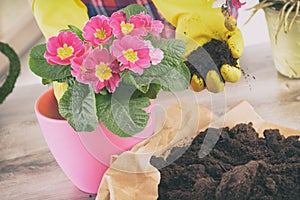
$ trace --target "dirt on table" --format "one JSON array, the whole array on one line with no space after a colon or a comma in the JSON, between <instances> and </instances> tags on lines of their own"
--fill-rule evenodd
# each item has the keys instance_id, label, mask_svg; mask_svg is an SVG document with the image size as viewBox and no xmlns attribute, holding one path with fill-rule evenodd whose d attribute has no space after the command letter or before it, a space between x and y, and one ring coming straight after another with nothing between
<instances>
[{"instance_id":1,"label":"dirt on table","mask_svg":"<svg viewBox=\"0 0 300 200\"><path fill-rule=\"evenodd\" d=\"M255 199L278 199L293 200L300 199L300 145L299 136L292 136L285 138L277 129L264 131L264 138L260 138L250 122L249 124L239 124L231 129L227 128L219 129L210 128L198 135L189 147L174 147L166 160L154 156L151 160L152 165L158 168L161 174L161 180L158 188L159 192L159 200L200 200L213 199L224 200L228 199L232 200ZM208 155L199 150L207 148ZM209 151L210 146L214 147Z\"/></svg>"}]
</instances>

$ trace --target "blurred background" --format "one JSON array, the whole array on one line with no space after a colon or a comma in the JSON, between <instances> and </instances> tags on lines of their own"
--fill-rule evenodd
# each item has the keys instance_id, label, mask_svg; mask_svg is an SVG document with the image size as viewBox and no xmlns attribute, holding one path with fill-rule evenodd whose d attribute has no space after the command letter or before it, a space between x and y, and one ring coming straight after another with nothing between
<instances>
[{"instance_id":1,"label":"blurred background","mask_svg":"<svg viewBox=\"0 0 300 200\"><path fill-rule=\"evenodd\" d=\"M25 85L29 85L39 83L40 79L31 73L28 66L28 56L30 49L36 44L44 42L43 37L36 24L31 12L31 8L28 0L0 0L0 41L7 43L12 47L13 47L20 57L21 61L21 73L17 81L16 86ZM238 24L243 33L246 48L249 46L261 43L266 43L268 46L268 36L266 24L263 12L259 11L249 23L245 25L245 23L251 14L251 11L247 11L246 9L251 7L259 1L257 0L246 0L247 3L240 11ZM0 53L0 84L1 86L8 71L8 60ZM215 7L220 5L226 0L216 0Z\"/></svg>"},{"instance_id":2,"label":"blurred background","mask_svg":"<svg viewBox=\"0 0 300 200\"><path fill-rule=\"evenodd\" d=\"M30 72L27 62L29 50L32 46L38 43L43 41L43 37L36 24L32 15L30 6L27 0L0 0L0 41L8 44L16 51L19 56L21 60L21 73L18 79L17 78L16 86L25 85L36 83L40 80ZM8 72L8 59L4 55L0 53L0 85L1 85Z\"/></svg>"}]
</instances>

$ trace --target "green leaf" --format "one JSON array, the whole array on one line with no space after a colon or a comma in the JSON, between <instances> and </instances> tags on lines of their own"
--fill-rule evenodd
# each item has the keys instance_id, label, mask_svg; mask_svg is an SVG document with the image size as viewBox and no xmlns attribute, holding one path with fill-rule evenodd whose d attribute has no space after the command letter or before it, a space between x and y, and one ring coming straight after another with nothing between
<instances>
[{"instance_id":1,"label":"green leaf","mask_svg":"<svg viewBox=\"0 0 300 200\"><path fill-rule=\"evenodd\" d=\"M45 79L56 80L58 80L71 76L70 67L69 65L50 65L44 57L44 54L46 50L46 46L45 44L41 44L36 46L32 48L29 57L29 65L32 72L41 77Z\"/></svg>"},{"instance_id":2,"label":"green leaf","mask_svg":"<svg viewBox=\"0 0 300 200\"><path fill-rule=\"evenodd\" d=\"M146 8L141 5L137 4L130 4L130 5L120 10L121 11L125 12L127 20L128 22L130 18L130 16L132 16L138 14L142 13L140 12L145 12L143 13L147 14L147 12Z\"/></svg>"},{"instance_id":3,"label":"green leaf","mask_svg":"<svg viewBox=\"0 0 300 200\"><path fill-rule=\"evenodd\" d=\"M93 90L90 86L76 82L75 81L74 85L70 85L67 90L62 97L59 102L59 111L62 116L67 119L68 123L72 126L75 131L80 132L90 132L95 130L99 125L96 110L95 94Z\"/></svg>"},{"instance_id":4,"label":"green leaf","mask_svg":"<svg viewBox=\"0 0 300 200\"><path fill-rule=\"evenodd\" d=\"M143 109L149 106L150 104L149 98L143 97L136 98L132 98L132 95L136 89L132 86L128 86L120 85L114 94L109 93L106 95L96 94L96 98L97 112L98 117L105 127L113 133L121 137L130 137L142 131L146 126L148 122L150 114L145 112Z\"/></svg>"},{"instance_id":5,"label":"green leaf","mask_svg":"<svg viewBox=\"0 0 300 200\"><path fill-rule=\"evenodd\" d=\"M134 98L147 97L150 99L156 99L159 92L161 88L162 87L158 84L151 83L153 84L150 84L146 93L144 93L138 90L133 94Z\"/></svg>"},{"instance_id":6,"label":"green leaf","mask_svg":"<svg viewBox=\"0 0 300 200\"><path fill-rule=\"evenodd\" d=\"M52 83L52 80L43 78L42 81L43 86L44 85L48 85L48 84Z\"/></svg>"},{"instance_id":7,"label":"green leaf","mask_svg":"<svg viewBox=\"0 0 300 200\"><path fill-rule=\"evenodd\" d=\"M73 25L68 25L69 30L76 34L83 42L85 40L83 36L82 35L82 31L77 27Z\"/></svg>"},{"instance_id":8,"label":"green leaf","mask_svg":"<svg viewBox=\"0 0 300 200\"><path fill-rule=\"evenodd\" d=\"M159 40L155 40L154 37L151 37L149 38L152 44L155 48L158 48L164 51L166 51L170 53L173 56L177 58L182 59L185 55L185 45L184 41L176 39L165 39L163 38Z\"/></svg>"},{"instance_id":9,"label":"green leaf","mask_svg":"<svg viewBox=\"0 0 300 200\"><path fill-rule=\"evenodd\" d=\"M158 41L152 41L153 46L161 49L164 53L164 57L162 61L157 65L153 65L149 68L144 69L144 74L140 75L128 70L125 70L122 75L122 79L125 83L129 84L133 84L137 89L144 93L148 91L150 83L160 84L163 90L175 92L184 90L189 87L190 79L190 72L189 70L182 60L185 52L185 45L183 41L179 40L168 40L162 39Z\"/></svg>"}]
</instances>

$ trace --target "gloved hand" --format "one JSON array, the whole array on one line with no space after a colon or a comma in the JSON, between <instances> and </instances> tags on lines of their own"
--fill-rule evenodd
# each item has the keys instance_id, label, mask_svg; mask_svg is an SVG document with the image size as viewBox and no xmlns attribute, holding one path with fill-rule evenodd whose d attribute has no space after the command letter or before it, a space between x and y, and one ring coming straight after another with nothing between
<instances>
[{"instance_id":1,"label":"gloved hand","mask_svg":"<svg viewBox=\"0 0 300 200\"><path fill-rule=\"evenodd\" d=\"M155 5L163 16L174 26L176 27L176 38L184 40L186 44L186 62L190 69L192 74L190 87L195 91L200 91L205 88L214 93L220 92L224 90L225 82L235 82L239 80L242 74L239 65L239 59L243 53L244 45L242 34L240 30L236 26L237 10L243 5L237 0L233 0L230 5L227 5L221 8L213 8L214 0L153 0ZM217 55L216 52L220 48L225 50L221 54Z\"/></svg>"}]
</instances>

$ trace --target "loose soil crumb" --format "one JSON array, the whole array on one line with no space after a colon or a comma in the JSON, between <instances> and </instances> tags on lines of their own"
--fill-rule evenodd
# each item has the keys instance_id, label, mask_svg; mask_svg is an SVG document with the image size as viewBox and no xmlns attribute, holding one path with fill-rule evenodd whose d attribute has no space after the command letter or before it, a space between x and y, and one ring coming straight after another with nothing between
<instances>
[{"instance_id":1,"label":"loose soil crumb","mask_svg":"<svg viewBox=\"0 0 300 200\"><path fill-rule=\"evenodd\" d=\"M239 124L232 128L214 129L210 128L205 131L200 133L193 141L190 147L186 148L175 147L165 162L162 158L153 157L150 162L158 168L161 174L161 181L159 185L159 200L202 200L211 199L224 200L228 199L232 200L236 199L240 200L247 199L278 199L293 200L300 199L300 145L299 136L291 136L286 138L280 134L278 130L264 130L264 138L259 138L257 133L250 122L249 124ZM219 137L218 141L208 155L201 158L198 156L206 134L213 134L212 138ZM160 168L167 163L166 167Z\"/></svg>"}]
</instances>

